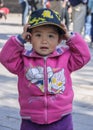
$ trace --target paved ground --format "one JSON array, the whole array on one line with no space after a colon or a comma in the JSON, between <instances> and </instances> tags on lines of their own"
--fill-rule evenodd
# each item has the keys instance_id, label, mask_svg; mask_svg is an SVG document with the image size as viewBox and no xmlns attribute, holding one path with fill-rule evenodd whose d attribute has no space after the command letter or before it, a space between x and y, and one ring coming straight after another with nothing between
<instances>
[{"instance_id":1,"label":"paved ground","mask_svg":"<svg viewBox=\"0 0 93 130\"><path fill-rule=\"evenodd\" d=\"M72 74L73 83L73 87L75 94L75 96L73 106L73 114L74 130L93 130L93 48L90 48L91 53L92 57L91 61L83 68L80 70ZM17 77L14 75L10 73L0 64L0 130L19 130L20 122L19 109L19 105L17 100L18 96L17 89L17 85L16 80L17 82ZM8 18L6 21L3 19L0 20L0 49L1 49L7 39L12 35L14 35L22 32L21 19L21 15L19 14L10 14L9 16L8 14Z\"/></svg>"}]
</instances>

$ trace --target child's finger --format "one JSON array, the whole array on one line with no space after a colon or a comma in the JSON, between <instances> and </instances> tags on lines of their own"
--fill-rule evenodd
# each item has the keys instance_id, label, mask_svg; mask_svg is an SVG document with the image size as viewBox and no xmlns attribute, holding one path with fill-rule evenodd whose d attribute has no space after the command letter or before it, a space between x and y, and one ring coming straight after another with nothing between
<instances>
[{"instance_id":1,"label":"child's finger","mask_svg":"<svg viewBox=\"0 0 93 130\"><path fill-rule=\"evenodd\" d=\"M27 32L27 28L28 29L30 25L29 24L25 24L27 25L24 25L23 31L26 32Z\"/></svg>"},{"instance_id":2,"label":"child's finger","mask_svg":"<svg viewBox=\"0 0 93 130\"><path fill-rule=\"evenodd\" d=\"M67 28L65 24L61 23L61 25L65 32L67 32Z\"/></svg>"}]
</instances>

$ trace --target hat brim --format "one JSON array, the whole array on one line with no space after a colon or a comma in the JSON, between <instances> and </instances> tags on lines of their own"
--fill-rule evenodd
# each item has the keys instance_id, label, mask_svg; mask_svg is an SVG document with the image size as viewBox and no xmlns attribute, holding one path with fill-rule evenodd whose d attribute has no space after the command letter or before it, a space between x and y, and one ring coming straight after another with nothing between
<instances>
[{"instance_id":1,"label":"hat brim","mask_svg":"<svg viewBox=\"0 0 93 130\"><path fill-rule=\"evenodd\" d=\"M60 35L61 34L65 34L65 30L61 27L63 26L53 23L49 22L44 22L46 23L38 23L40 24L30 26L29 29L30 29L41 26L46 25L53 25L57 27L58 27Z\"/></svg>"}]
</instances>

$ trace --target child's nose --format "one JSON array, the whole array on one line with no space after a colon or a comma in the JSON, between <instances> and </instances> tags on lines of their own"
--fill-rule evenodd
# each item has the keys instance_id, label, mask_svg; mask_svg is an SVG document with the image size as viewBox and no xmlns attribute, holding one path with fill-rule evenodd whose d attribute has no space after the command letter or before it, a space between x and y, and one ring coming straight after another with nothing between
<instances>
[{"instance_id":1,"label":"child's nose","mask_svg":"<svg viewBox=\"0 0 93 130\"><path fill-rule=\"evenodd\" d=\"M45 37L42 38L42 43L45 44L47 44L47 38Z\"/></svg>"}]
</instances>

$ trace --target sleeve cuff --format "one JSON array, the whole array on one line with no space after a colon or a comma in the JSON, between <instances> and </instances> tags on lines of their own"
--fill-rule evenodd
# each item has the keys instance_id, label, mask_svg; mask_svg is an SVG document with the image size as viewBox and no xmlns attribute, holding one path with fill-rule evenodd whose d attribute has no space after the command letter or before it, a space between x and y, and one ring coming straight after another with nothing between
<instances>
[{"instance_id":1,"label":"sleeve cuff","mask_svg":"<svg viewBox=\"0 0 93 130\"><path fill-rule=\"evenodd\" d=\"M17 37L16 37L19 42L24 45L26 42L22 37L21 35L17 35Z\"/></svg>"}]
</instances>

